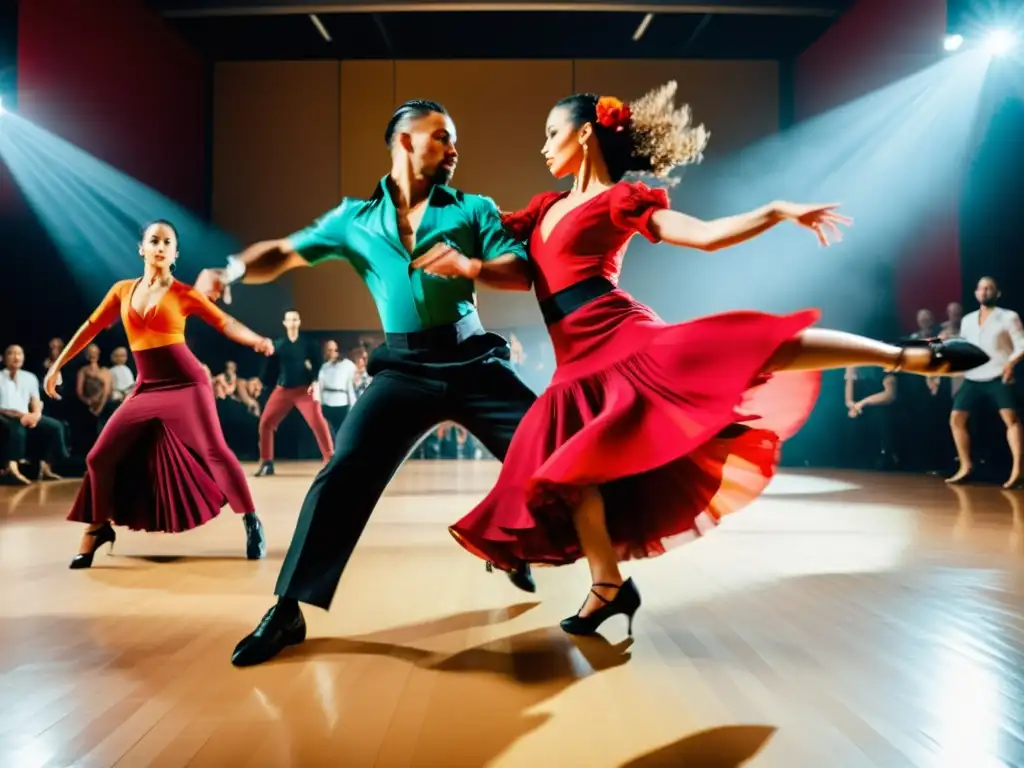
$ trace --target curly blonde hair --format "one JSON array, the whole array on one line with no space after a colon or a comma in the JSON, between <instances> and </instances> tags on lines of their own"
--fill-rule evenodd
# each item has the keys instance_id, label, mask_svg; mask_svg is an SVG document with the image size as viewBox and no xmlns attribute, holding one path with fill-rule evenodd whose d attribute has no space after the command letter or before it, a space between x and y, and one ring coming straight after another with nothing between
<instances>
[{"instance_id":1,"label":"curly blonde hair","mask_svg":"<svg viewBox=\"0 0 1024 768\"><path fill-rule=\"evenodd\" d=\"M690 107L685 104L676 109L674 98L678 88L677 81L670 81L629 104L631 115L630 132L634 147L634 155L649 160L650 173L659 178L666 179L676 166L700 163L711 133L702 124L694 126Z\"/></svg>"},{"instance_id":2,"label":"curly blonde hair","mask_svg":"<svg viewBox=\"0 0 1024 768\"><path fill-rule=\"evenodd\" d=\"M674 102L678 84L672 80L628 105L615 98L589 93L577 93L562 99L554 106L568 110L570 120L577 129L587 123L591 124L612 178L617 181L628 173L651 174L670 185L677 182L668 175L676 166L699 162L710 135L703 125L693 127L689 106L675 107Z\"/></svg>"}]
</instances>

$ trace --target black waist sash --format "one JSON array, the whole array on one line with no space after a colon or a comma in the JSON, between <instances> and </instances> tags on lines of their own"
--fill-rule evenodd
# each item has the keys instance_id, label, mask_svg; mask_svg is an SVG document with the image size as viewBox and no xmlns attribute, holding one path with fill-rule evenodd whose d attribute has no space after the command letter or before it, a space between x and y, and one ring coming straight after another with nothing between
<instances>
[{"instance_id":1,"label":"black waist sash","mask_svg":"<svg viewBox=\"0 0 1024 768\"><path fill-rule=\"evenodd\" d=\"M387 346L400 351L420 351L441 350L454 347L471 337L485 333L484 329L477 312L474 311L455 322L407 333L385 333L385 339Z\"/></svg>"},{"instance_id":2,"label":"black waist sash","mask_svg":"<svg viewBox=\"0 0 1024 768\"><path fill-rule=\"evenodd\" d=\"M604 277L596 276L587 278L560 291L540 302L540 309L546 325L551 325L559 321L586 304L613 291L617 287Z\"/></svg>"}]
</instances>

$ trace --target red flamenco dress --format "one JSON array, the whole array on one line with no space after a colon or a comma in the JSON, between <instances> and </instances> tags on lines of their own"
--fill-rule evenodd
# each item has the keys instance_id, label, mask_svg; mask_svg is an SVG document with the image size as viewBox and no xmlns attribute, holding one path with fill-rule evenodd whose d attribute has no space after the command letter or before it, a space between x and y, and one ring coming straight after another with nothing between
<instances>
[{"instance_id":1,"label":"red flamenco dress","mask_svg":"<svg viewBox=\"0 0 1024 768\"><path fill-rule=\"evenodd\" d=\"M506 228L528 243L535 270L535 289L555 352L557 367L551 384L530 409L516 431L495 486L478 506L449 530L468 551L506 570L525 563L568 565L583 556L570 514L585 486L598 486L605 504L608 531L619 560L659 556L673 545L706 533L725 515L743 508L762 493L776 470L781 442L796 433L810 415L820 388L820 372L768 373L765 367L782 344L816 322L820 313L812 309L781 316L752 311L729 312L671 325L617 287L627 243L636 232L657 243L648 225L653 212L669 207L666 191L622 181L569 211L544 237L540 226L548 209L566 193L544 193L533 198L525 210L505 216Z\"/></svg>"}]
</instances>

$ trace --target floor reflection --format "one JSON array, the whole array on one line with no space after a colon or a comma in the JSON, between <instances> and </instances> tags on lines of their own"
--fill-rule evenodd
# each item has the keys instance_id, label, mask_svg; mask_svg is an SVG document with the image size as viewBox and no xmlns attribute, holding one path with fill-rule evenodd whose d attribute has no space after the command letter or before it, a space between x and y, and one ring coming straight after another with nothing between
<instances>
[{"instance_id":1,"label":"floor reflection","mask_svg":"<svg viewBox=\"0 0 1024 768\"><path fill-rule=\"evenodd\" d=\"M986 486L948 486L934 478L844 473L812 482L800 473L704 539L657 559L625 566L645 593L633 640L616 624L603 637L571 638L558 630L558 619L576 608L589 580L585 567L537 569L539 592L528 600L459 549L436 520L469 506L490 481L491 465L449 476L451 468L438 461L400 474L367 531L330 612L309 611L310 640L266 665L241 671L229 665L230 650L265 611L294 525L294 507L315 468L253 485L269 536L271 557L255 564L242 558L239 520L228 514L185 536L119 535L118 554L84 573L66 569L81 529L64 521L73 483L0 491L0 649L0 765L239 766L467 767L574 766L612 768L640 766L949 766L1024 765L1024 494ZM426 488L432 501L422 518L408 500Z\"/></svg>"}]
</instances>

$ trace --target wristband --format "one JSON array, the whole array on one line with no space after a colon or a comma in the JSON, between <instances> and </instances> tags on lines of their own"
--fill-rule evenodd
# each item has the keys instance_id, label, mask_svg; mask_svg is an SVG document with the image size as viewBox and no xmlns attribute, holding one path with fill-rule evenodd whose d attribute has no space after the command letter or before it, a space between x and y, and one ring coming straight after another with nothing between
<instances>
[{"instance_id":1,"label":"wristband","mask_svg":"<svg viewBox=\"0 0 1024 768\"><path fill-rule=\"evenodd\" d=\"M246 265L240 259L235 256L229 256L227 260L227 265L224 270L224 279L226 284L231 284L236 282L242 278L246 272Z\"/></svg>"}]
</instances>

